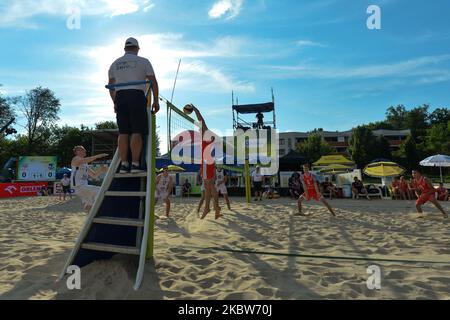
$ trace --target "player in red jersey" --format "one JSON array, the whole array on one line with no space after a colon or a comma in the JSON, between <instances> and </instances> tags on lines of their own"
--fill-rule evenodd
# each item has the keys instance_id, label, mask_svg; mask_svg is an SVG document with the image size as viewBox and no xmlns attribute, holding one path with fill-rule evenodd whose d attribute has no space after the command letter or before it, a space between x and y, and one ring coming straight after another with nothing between
<instances>
[{"instance_id":1,"label":"player in red jersey","mask_svg":"<svg viewBox=\"0 0 450 320\"><path fill-rule=\"evenodd\" d=\"M422 206L429 201L429 202L433 203L436 208L441 211L445 218L449 216L438 202L435 197L435 190L430 180L425 177L421 175L420 171L416 169L412 171L412 175L415 181L415 184L420 193L421 194L417 194L416 208L418 213L421 214L423 213Z\"/></svg>"},{"instance_id":2,"label":"player in red jersey","mask_svg":"<svg viewBox=\"0 0 450 320\"><path fill-rule=\"evenodd\" d=\"M302 202L307 201L313 199L316 201L321 201L324 205L330 212L334 216L336 216L333 210L330 206L326 200L319 191L317 184L312 174L310 173L308 165L304 165L303 168L304 172L301 176L301 181L303 186L304 192L298 199L298 214L303 216L302 209Z\"/></svg>"},{"instance_id":3,"label":"player in red jersey","mask_svg":"<svg viewBox=\"0 0 450 320\"><path fill-rule=\"evenodd\" d=\"M201 126L201 139L202 137L201 148L202 155L201 162L201 168L200 172L203 180L203 184L205 189L205 207L201 219L204 219L209 212L211 211L210 206L211 198L213 198L213 201L215 213L215 220L219 219L222 215L220 214L221 210L218 200L218 195L217 191L215 187L215 168L214 159L211 155L212 150L214 147L214 136L209 131L204 119L199 111L196 107L191 104L192 109L196 116Z\"/></svg>"}]
</instances>

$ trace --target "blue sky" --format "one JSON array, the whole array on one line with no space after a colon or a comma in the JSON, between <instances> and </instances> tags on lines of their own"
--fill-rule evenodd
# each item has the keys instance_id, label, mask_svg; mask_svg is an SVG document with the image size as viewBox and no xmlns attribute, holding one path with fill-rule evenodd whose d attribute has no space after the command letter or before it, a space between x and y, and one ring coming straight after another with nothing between
<instances>
[{"instance_id":1,"label":"blue sky","mask_svg":"<svg viewBox=\"0 0 450 320\"><path fill-rule=\"evenodd\" d=\"M179 58L182 62L174 102L178 106L192 101L205 113L210 127L222 132L231 128L231 91L235 90L241 104L270 101L270 87L275 90L279 131L306 131L321 127L327 130L348 130L355 125L383 119L387 107L401 103L410 108L429 102L433 108L449 106L450 62L450 2L446 0L423 1L389 0L203 0L18 0L0 2L0 81L2 94L13 96L40 85L50 87L62 101L61 123L93 125L96 121L115 120L108 94L104 87L109 66L122 53L124 40L131 35L140 41L142 54L153 63L163 96L169 98ZM381 30L369 30L366 25L367 9L371 3L381 8ZM66 21L75 8L81 12L81 29L67 29ZM165 133L165 115L162 111L158 118L161 134Z\"/></svg>"}]
</instances>

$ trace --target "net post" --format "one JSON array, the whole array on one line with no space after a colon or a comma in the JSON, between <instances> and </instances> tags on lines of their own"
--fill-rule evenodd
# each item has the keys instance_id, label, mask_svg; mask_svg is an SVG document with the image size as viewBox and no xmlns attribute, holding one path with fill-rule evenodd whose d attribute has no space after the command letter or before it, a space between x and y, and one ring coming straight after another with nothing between
<instances>
[{"instance_id":1,"label":"net post","mask_svg":"<svg viewBox=\"0 0 450 320\"><path fill-rule=\"evenodd\" d=\"M151 140L150 138L152 146L151 155L151 160L148 162L151 163L151 171L149 179L150 179L151 190L150 195L149 229L147 241L147 251L146 258L149 259L153 257L154 253L154 236L155 214L155 209L154 211L155 203L155 195L156 171L156 154L155 150L156 144L156 117L152 112L149 116L151 117Z\"/></svg>"},{"instance_id":2,"label":"net post","mask_svg":"<svg viewBox=\"0 0 450 320\"><path fill-rule=\"evenodd\" d=\"M147 166L149 167L147 170L147 190L150 190L149 199L147 199L149 206L147 206L148 210L149 220L147 239L142 240L147 241L146 252L146 259L151 259L154 254L154 243L155 207L155 203L156 167L156 116L151 112L152 96L150 93L151 87L151 83L147 90L147 106L149 107L148 114L149 131L149 135L147 139Z\"/></svg>"},{"instance_id":3,"label":"net post","mask_svg":"<svg viewBox=\"0 0 450 320\"><path fill-rule=\"evenodd\" d=\"M246 200L247 204L250 204L251 200L251 188L250 175L250 171L249 160L247 159L246 158L244 167L245 181L245 188Z\"/></svg>"}]
</instances>

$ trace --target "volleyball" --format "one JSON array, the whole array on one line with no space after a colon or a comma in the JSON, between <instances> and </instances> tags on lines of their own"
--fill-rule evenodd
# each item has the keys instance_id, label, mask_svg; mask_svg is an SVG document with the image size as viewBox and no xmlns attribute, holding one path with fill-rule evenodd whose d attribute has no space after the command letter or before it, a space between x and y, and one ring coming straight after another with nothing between
<instances>
[{"instance_id":1,"label":"volleyball","mask_svg":"<svg viewBox=\"0 0 450 320\"><path fill-rule=\"evenodd\" d=\"M183 111L185 114L189 115L193 112L194 108L195 107L191 104L188 104L184 106Z\"/></svg>"}]
</instances>

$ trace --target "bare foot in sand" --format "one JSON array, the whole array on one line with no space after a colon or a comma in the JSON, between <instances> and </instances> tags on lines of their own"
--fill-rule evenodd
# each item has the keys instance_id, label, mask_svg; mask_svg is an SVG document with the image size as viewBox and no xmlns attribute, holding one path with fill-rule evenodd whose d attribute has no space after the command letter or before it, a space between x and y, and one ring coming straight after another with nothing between
<instances>
[{"instance_id":1,"label":"bare foot in sand","mask_svg":"<svg viewBox=\"0 0 450 320\"><path fill-rule=\"evenodd\" d=\"M222 217L224 216L222 215L221 214L221 208L219 207L218 206L215 210L215 220L217 220Z\"/></svg>"},{"instance_id":2,"label":"bare foot in sand","mask_svg":"<svg viewBox=\"0 0 450 320\"><path fill-rule=\"evenodd\" d=\"M201 218L201 220L203 220L211 210L212 209L207 208L206 210L206 207Z\"/></svg>"}]
</instances>

